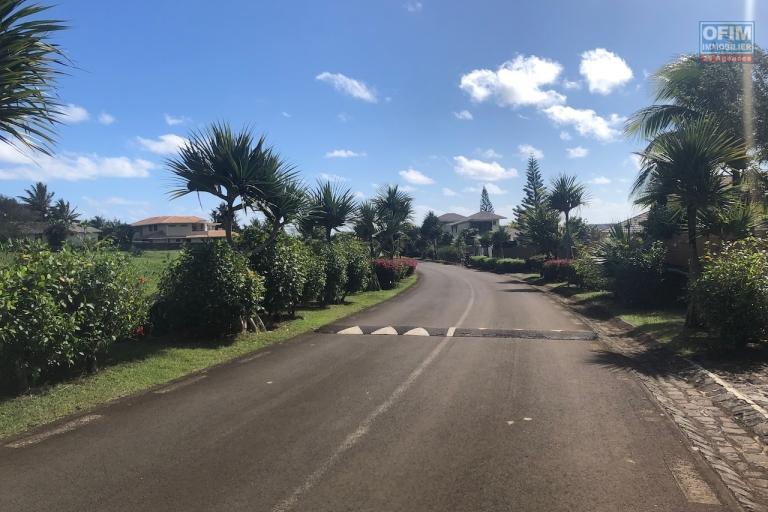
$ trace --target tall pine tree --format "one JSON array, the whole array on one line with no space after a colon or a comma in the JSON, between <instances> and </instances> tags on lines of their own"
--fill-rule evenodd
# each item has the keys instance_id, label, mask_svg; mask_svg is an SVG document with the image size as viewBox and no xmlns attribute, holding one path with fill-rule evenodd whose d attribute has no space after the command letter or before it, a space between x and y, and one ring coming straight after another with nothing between
<instances>
[{"instance_id":1,"label":"tall pine tree","mask_svg":"<svg viewBox=\"0 0 768 512\"><path fill-rule=\"evenodd\" d=\"M526 172L526 183L524 187L524 197L520 205L514 209L516 219L519 223L522 215L544 204L546 197L546 188L544 184L538 161L531 155L528 160Z\"/></svg>"},{"instance_id":2,"label":"tall pine tree","mask_svg":"<svg viewBox=\"0 0 768 512\"><path fill-rule=\"evenodd\" d=\"M489 212L494 213L494 208L490 200L489 195L487 191L485 186L483 187L481 195L481 199L480 212Z\"/></svg>"},{"instance_id":3,"label":"tall pine tree","mask_svg":"<svg viewBox=\"0 0 768 512\"><path fill-rule=\"evenodd\" d=\"M556 249L558 232L559 214L549 207L547 200L547 192L537 160L531 155L528 160L526 172L526 183L524 187L524 197L520 205L514 209L518 233L517 238L523 244L536 246L540 251L550 254Z\"/></svg>"}]
</instances>

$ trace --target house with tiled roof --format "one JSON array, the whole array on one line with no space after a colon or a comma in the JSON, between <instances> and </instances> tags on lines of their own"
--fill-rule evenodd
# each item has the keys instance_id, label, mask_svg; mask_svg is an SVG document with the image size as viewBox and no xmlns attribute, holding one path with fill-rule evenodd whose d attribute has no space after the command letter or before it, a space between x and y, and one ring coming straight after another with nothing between
<instances>
[{"instance_id":1,"label":"house with tiled roof","mask_svg":"<svg viewBox=\"0 0 768 512\"><path fill-rule=\"evenodd\" d=\"M490 212L486 212L480 211L469 216L465 216L454 213L446 213L437 217L444 231L453 235L457 235L467 229L473 228L477 229L480 234L490 231L495 231L499 229L500 225L499 221L507 217Z\"/></svg>"},{"instance_id":2,"label":"house with tiled roof","mask_svg":"<svg viewBox=\"0 0 768 512\"><path fill-rule=\"evenodd\" d=\"M185 243L200 243L207 240L226 238L225 230L218 228L218 224L196 216L157 216L140 220L130 225L134 228L133 244L142 247L177 247Z\"/></svg>"}]
</instances>

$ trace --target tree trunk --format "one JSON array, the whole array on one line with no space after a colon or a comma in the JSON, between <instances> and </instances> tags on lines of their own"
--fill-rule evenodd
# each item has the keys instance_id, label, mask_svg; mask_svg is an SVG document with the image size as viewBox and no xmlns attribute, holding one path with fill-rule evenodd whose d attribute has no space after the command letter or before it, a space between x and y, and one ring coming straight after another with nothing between
<instances>
[{"instance_id":1,"label":"tree trunk","mask_svg":"<svg viewBox=\"0 0 768 512\"><path fill-rule=\"evenodd\" d=\"M697 221L697 209L694 207L687 207L687 213L688 246L689 258L688 287L689 291L689 301L687 310L685 323L686 327L695 327L700 325L696 296L691 291L699 275L701 270L696 241Z\"/></svg>"},{"instance_id":2,"label":"tree trunk","mask_svg":"<svg viewBox=\"0 0 768 512\"><path fill-rule=\"evenodd\" d=\"M569 215L569 211L564 211L565 219L565 236L566 248L565 255L567 259L572 259L572 252L570 236Z\"/></svg>"},{"instance_id":3,"label":"tree trunk","mask_svg":"<svg viewBox=\"0 0 768 512\"><path fill-rule=\"evenodd\" d=\"M225 234L227 242L231 245L232 243L232 228L234 213L234 200L227 200L227 210L226 215L224 220L225 228Z\"/></svg>"}]
</instances>

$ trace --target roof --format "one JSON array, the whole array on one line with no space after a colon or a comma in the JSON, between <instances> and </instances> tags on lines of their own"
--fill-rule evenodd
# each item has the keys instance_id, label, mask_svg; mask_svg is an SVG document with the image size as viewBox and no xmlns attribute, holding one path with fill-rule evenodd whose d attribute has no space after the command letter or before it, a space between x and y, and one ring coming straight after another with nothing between
<instances>
[{"instance_id":1,"label":"roof","mask_svg":"<svg viewBox=\"0 0 768 512\"><path fill-rule=\"evenodd\" d=\"M647 220L648 212L646 211L627 219L617 222L608 223L592 224L595 227L600 231L606 233L610 232L613 227L617 224L621 224L624 229L626 229L628 223L629 225L631 233L638 233L644 230L642 223Z\"/></svg>"},{"instance_id":2,"label":"roof","mask_svg":"<svg viewBox=\"0 0 768 512\"><path fill-rule=\"evenodd\" d=\"M453 213L446 213L439 216L438 220L443 223L452 223L466 219L467 218L459 214Z\"/></svg>"},{"instance_id":3,"label":"roof","mask_svg":"<svg viewBox=\"0 0 768 512\"><path fill-rule=\"evenodd\" d=\"M169 224L192 223L210 223L207 220L196 216L158 216L154 217L150 217L136 222L130 225L136 227L147 225L160 224Z\"/></svg>"},{"instance_id":4,"label":"roof","mask_svg":"<svg viewBox=\"0 0 768 512\"><path fill-rule=\"evenodd\" d=\"M488 221L495 220L506 219L506 217L501 215L496 214L493 212L486 212L482 211L474 214L468 217L469 220L478 221Z\"/></svg>"},{"instance_id":5,"label":"roof","mask_svg":"<svg viewBox=\"0 0 768 512\"><path fill-rule=\"evenodd\" d=\"M82 224L73 224L68 228L68 232L72 233L81 234L96 234L101 233L101 230L94 227Z\"/></svg>"}]
</instances>

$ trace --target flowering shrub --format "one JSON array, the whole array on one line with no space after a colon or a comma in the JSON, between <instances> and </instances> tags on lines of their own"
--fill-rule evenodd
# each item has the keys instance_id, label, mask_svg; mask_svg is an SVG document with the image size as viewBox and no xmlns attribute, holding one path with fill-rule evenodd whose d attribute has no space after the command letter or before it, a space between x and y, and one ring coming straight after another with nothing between
<instances>
[{"instance_id":1,"label":"flowering shrub","mask_svg":"<svg viewBox=\"0 0 768 512\"><path fill-rule=\"evenodd\" d=\"M545 281L556 282L564 281L571 282L575 281L575 272L572 259L552 259L544 262L541 273L542 277Z\"/></svg>"},{"instance_id":2,"label":"flowering shrub","mask_svg":"<svg viewBox=\"0 0 768 512\"><path fill-rule=\"evenodd\" d=\"M393 289L399 281L404 278L413 274L417 264L416 260L409 258L400 258L398 259L380 259L374 260L374 269L382 289Z\"/></svg>"},{"instance_id":3,"label":"flowering shrub","mask_svg":"<svg viewBox=\"0 0 768 512\"><path fill-rule=\"evenodd\" d=\"M283 313L294 316L296 306L301 299L306 281L311 255L306 245L296 238L281 234L266 250L253 254L250 258L250 266L259 274L264 277L264 283L265 291L263 305L266 312L273 316L277 316Z\"/></svg>"}]
</instances>

